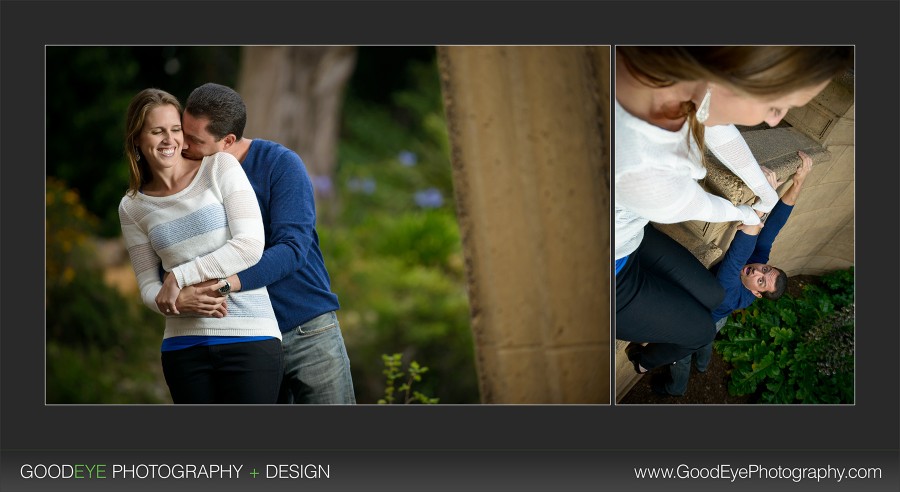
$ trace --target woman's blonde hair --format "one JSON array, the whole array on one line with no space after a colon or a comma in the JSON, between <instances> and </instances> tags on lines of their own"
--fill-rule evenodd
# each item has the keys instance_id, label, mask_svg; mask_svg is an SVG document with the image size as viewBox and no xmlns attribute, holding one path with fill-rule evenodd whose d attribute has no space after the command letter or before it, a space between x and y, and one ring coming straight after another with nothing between
<instances>
[{"instance_id":1,"label":"woman's blonde hair","mask_svg":"<svg viewBox=\"0 0 900 492\"><path fill-rule=\"evenodd\" d=\"M678 82L704 80L726 85L736 90L753 96L773 98L818 85L852 68L853 64L853 48L849 46L708 46L686 47L673 46L657 47L616 47L616 54L632 76L645 85L658 88L670 86ZM683 115L688 118L692 135L703 152L703 142L704 126L695 119L696 108L693 102L685 101L682 105Z\"/></svg>"},{"instance_id":2,"label":"woman's blonde hair","mask_svg":"<svg viewBox=\"0 0 900 492\"><path fill-rule=\"evenodd\" d=\"M130 171L128 195L133 196L145 185L151 181L151 174L146 158L135 144L138 136L142 130L148 113L156 107L167 105L173 105L181 115L182 106L176 97L162 90L154 88L149 88L143 90L133 97L129 104L126 116L125 140L124 147L126 156L129 162Z\"/></svg>"}]
</instances>

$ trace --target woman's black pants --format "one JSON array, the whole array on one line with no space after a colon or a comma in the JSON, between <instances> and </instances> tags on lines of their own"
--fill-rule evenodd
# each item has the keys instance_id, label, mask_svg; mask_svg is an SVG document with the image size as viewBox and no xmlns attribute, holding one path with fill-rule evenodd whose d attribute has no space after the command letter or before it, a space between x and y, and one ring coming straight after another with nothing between
<instances>
[{"instance_id":1,"label":"woman's black pants","mask_svg":"<svg viewBox=\"0 0 900 492\"><path fill-rule=\"evenodd\" d=\"M645 228L641 245L629 257L624 268L616 276L616 338L628 341L649 343L640 351L639 362L646 370L675 362L712 341L717 333L710 313L724 300L724 291L715 278L692 254L677 242L648 224Z\"/></svg>"},{"instance_id":2,"label":"woman's black pants","mask_svg":"<svg viewBox=\"0 0 900 492\"><path fill-rule=\"evenodd\" d=\"M242 404L276 404L283 372L283 351L280 339L273 338L260 341L189 347L185 349L162 352L162 363L165 376L174 404L202 404L219 403Z\"/></svg>"}]
</instances>

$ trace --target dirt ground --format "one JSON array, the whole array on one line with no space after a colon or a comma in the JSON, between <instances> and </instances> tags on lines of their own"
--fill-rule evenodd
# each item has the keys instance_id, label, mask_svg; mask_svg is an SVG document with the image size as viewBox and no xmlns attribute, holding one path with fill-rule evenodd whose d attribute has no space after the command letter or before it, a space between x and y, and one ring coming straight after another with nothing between
<instances>
[{"instance_id":1,"label":"dirt ground","mask_svg":"<svg viewBox=\"0 0 900 492\"><path fill-rule=\"evenodd\" d=\"M723 361L720 355L714 351L710 365L705 373L699 373L692 367L691 376L686 394L682 396L659 395L651 389L651 379L665 377L669 371L668 366L654 370L640 379L618 404L754 404L754 395L735 396L729 395L727 387L730 371L730 365ZM819 277L813 276L798 276L789 278L787 293L797 297L801 292L804 285L817 282ZM756 302L766 302L764 299Z\"/></svg>"}]
</instances>

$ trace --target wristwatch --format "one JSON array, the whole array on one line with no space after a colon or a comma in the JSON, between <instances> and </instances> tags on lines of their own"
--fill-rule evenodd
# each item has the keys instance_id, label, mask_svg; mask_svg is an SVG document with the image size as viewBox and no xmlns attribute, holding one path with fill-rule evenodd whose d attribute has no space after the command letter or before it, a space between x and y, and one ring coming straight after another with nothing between
<instances>
[{"instance_id":1,"label":"wristwatch","mask_svg":"<svg viewBox=\"0 0 900 492\"><path fill-rule=\"evenodd\" d=\"M231 284L224 278L220 279L220 281L222 281L226 284L218 289L219 294L225 295L229 294L231 291Z\"/></svg>"}]
</instances>

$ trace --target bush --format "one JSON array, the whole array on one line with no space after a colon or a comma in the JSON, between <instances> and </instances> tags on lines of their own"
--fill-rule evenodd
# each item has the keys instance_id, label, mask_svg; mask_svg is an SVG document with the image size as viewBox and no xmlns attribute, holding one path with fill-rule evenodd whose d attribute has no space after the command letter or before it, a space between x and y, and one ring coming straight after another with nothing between
<instances>
[{"instance_id":1,"label":"bush","mask_svg":"<svg viewBox=\"0 0 900 492\"><path fill-rule=\"evenodd\" d=\"M98 221L87 212L76 193L59 180L48 178L46 198L47 260L46 320L47 362L46 399L48 403L154 403L170 401L160 372L159 345L164 325L162 317L145 308L137 298L126 297L105 283L91 238Z\"/></svg>"},{"instance_id":2,"label":"bush","mask_svg":"<svg viewBox=\"0 0 900 492\"><path fill-rule=\"evenodd\" d=\"M824 403L829 404L854 403L854 299L853 268L834 272L821 277L819 285L811 284L805 286L802 295L796 298L786 294L774 302L759 301L747 308L732 314L715 344L716 349L732 367L729 392L734 395L756 394L760 403Z\"/></svg>"},{"instance_id":3,"label":"bush","mask_svg":"<svg viewBox=\"0 0 900 492\"><path fill-rule=\"evenodd\" d=\"M421 394L433 395L443 403L477 403L479 399L460 233L455 217L449 147L436 62L410 64L408 76L410 86L392 92L390 105L351 97L346 100L335 182L340 199L339 220L319 225L320 242L334 291L341 302L340 320L351 362L357 398L361 403L374 403L384 396L384 354L398 352L404 360L416 360L428 366L428 377L415 383Z\"/></svg>"},{"instance_id":4,"label":"bush","mask_svg":"<svg viewBox=\"0 0 900 492\"><path fill-rule=\"evenodd\" d=\"M426 361L430 370L428 379L421 384L421 391L439 397L442 402L463 403L478 403L477 379L474 368L474 353L468 315L468 305L464 283L449 276L442 269L422 265L411 266L401 259L375 255L369 258L359 255L344 270L334 269L334 290L339 296L342 308L339 314L351 362L358 398L361 403L374 403L382 392L382 355L387 349L402 352L405 358Z\"/></svg>"}]
</instances>

